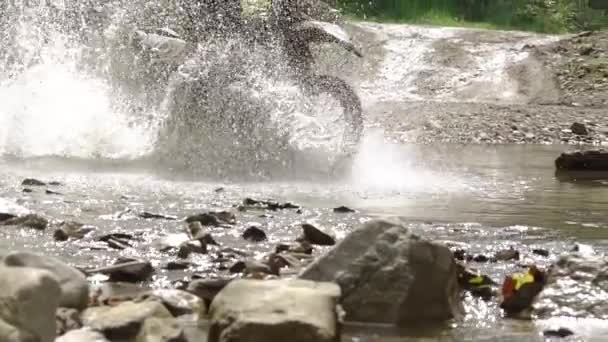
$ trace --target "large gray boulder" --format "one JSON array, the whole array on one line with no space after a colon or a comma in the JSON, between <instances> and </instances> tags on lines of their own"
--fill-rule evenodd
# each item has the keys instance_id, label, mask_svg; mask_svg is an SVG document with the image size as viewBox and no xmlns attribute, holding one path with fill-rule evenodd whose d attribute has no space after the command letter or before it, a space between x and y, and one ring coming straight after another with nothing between
<instances>
[{"instance_id":1,"label":"large gray boulder","mask_svg":"<svg viewBox=\"0 0 608 342\"><path fill-rule=\"evenodd\" d=\"M0 323L0 335L3 341L20 341L53 342L56 334L55 328L55 314L58 307L58 301L61 291L56 278L49 271L32 268L16 268L0 266Z\"/></svg>"},{"instance_id":2,"label":"large gray boulder","mask_svg":"<svg viewBox=\"0 0 608 342\"><path fill-rule=\"evenodd\" d=\"M404 325L417 321L440 321L459 316L462 312L462 307L457 279L457 266L450 251L447 247L424 240L408 232L405 227L386 221L372 221L355 230L331 250L311 264L300 273L300 278L318 281L333 281L339 284L342 290L342 305L346 312L346 320Z\"/></svg>"},{"instance_id":3,"label":"large gray boulder","mask_svg":"<svg viewBox=\"0 0 608 342\"><path fill-rule=\"evenodd\" d=\"M72 308L80 310L86 308L89 298L89 285L83 273L57 259L26 252L14 252L6 255L4 259L4 265L12 267L26 267L42 269L50 271L59 282L62 292L59 301L59 306L66 308Z\"/></svg>"},{"instance_id":4,"label":"large gray boulder","mask_svg":"<svg viewBox=\"0 0 608 342\"><path fill-rule=\"evenodd\" d=\"M298 342L336 342L340 340L340 310L338 304L340 293L340 288L336 284L314 282L295 279L287 280L270 280L264 281L239 279L231 282L215 297L210 308L211 326L208 338L208 342L238 342L242 341L253 342L283 341Z\"/></svg>"},{"instance_id":5,"label":"large gray boulder","mask_svg":"<svg viewBox=\"0 0 608 342\"><path fill-rule=\"evenodd\" d=\"M539 295L535 304L535 311L541 318L548 318L562 316L581 318L593 318L603 320L608 319L608 271L608 257L580 252L575 252L561 256L551 267L547 274L547 282L544 289Z\"/></svg>"}]
</instances>

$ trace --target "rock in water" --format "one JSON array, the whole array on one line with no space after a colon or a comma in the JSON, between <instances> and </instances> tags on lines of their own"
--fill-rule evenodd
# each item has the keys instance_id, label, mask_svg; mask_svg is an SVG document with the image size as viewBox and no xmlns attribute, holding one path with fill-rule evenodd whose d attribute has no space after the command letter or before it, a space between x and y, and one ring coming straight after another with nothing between
<instances>
[{"instance_id":1,"label":"rock in water","mask_svg":"<svg viewBox=\"0 0 608 342\"><path fill-rule=\"evenodd\" d=\"M6 255L3 261L6 266L15 267L26 267L42 269L50 271L58 280L61 287L61 295L59 298L59 306L66 308L72 308L82 310L87 306L89 297L89 290L88 283L85 276L77 269L66 264L61 261L51 257L41 256L36 254L24 252L17 252Z\"/></svg>"},{"instance_id":2,"label":"rock in water","mask_svg":"<svg viewBox=\"0 0 608 342\"><path fill-rule=\"evenodd\" d=\"M129 341L138 335L145 320L151 317L162 318L172 318L171 314L160 302L154 301L146 301L138 303L125 302L113 307L95 307L85 310L82 316L82 320L84 325L102 333L105 337L112 341Z\"/></svg>"},{"instance_id":3,"label":"rock in water","mask_svg":"<svg viewBox=\"0 0 608 342\"><path fill-rule=\"evenodd\" d=\"M228 278L226 279L200 279L194 280L189 283L187 287L187 291L197 296L202 299L207 307L208 307L218 293L230 283L233 279Z\"/></svg>"},{"instance_id":4,"label":"rock in water","mask_svg":"<svg viewBox=\"0 0 608 342\"><path fill-rule=\"evenodd\" d=\"M21 184L23 186L44 186L48 185L44 182L33 178L27 178L23 180Z\"/></svg>"},{"instance_id":5,"label":"rock in water","mask_svg":"<svg viewBox=\"0 0 608 342\"><path fill-rule=\"evenodd\" d=\"M211 326L208 338L208 342L238 342L242 341L253 342L283 341L298 342L334 342L340 340L340 319L338 302L340 297L340 290L337 285L329 283L320 283L295 279L287 280L270 280L264 281L239 279L231 282L215 297L210 308Z\"/></svg>"},{"instance_id":6,"label":"rock in water","mask_svg":"<svg viewBox=\"0 0 608 342\"><path fill-rule=\"evenodd\" d=\"M343 294L342 303L346 311L348 320L363 322L388 323L402 325L415 321L445 320L461 315L462 311L458 281L458 267L450 251L447 247L424 240L408 232L407 228L382 220L369 222L353 232L331 250L311 264L301 272L300 278L318 281L335 281L340 285Z\"/></svg>"},{"instance_id":7,"label":"rock in water","mask_svg":"<svg viewBox=\"0 0 608 342\"><path fill-rule=\"evenodd\" d=\"M572 124L570 128L572 132L573 133L579 135L587 135L588 133L588 131L585 125L581 123L577 122L576 122Z\"/></svg>"},{"instance_id":8,"label":"rock in water","mask_svg":"<svg viewBox=\"0 0 608 342\"><path fill-rule=\"evenodd\" d=\"M41 216L34 214L26 214L28 215L13 218L3 221L2 224L8 226L19 226L36 229L37 230L44 230L48 225L48 220Z\"/></svg>"},{"instance_id":9,"label":"rock in water","mask_svg":"<svg viewBox=\"0 0 608 342\"><path fill-rule=\"evenodd\" d=\"M55 317L61 291L59 284L53 274L45 270L33 268L20 268L0 266L0 336L8 334L15 341L53 342L56 336ZM15 331L9 327L13 326L23 338L18 339L14 338ZM27 339L29 333L34 339Z\"/></svg>"},{"instance_id":10,"label":"rock in water","mask_svg":"<svg viewBox=\"0 0 608 342\"><path fill-rule=\"evenodd\" d=\"M83 329L73 330L58 338L57 338L55 342L109 342L101 333L95 332L88 328L81 328Z\"/></svg>"},{"instance_id":11,"label":"rock in water","mask_svg":"<svg viewBox=\"0 0 608 342\"><path fill-rule=\"evenodd\" d=\"M255 226L251 226L245 230L242 235L243 238L248 241L253 242L261 242L266 240L267 238L266 233L260 228Z\"/></svg>"},{"instance_id":12,"label":"rock in water","mask_svg":"<svg viewBox=\"0 0 608 342\"><path fill-rule=\"evenodd\" d=\"M312 244L319 245L327 246L331 246L335 245L335 239L329 235L323 232L317 228L310 224L302 224L303 234L301 239L307 241Z\"/></svg>"},{"instance_id":13,"label":"rock in water","mask_svg":"<svg viewBox=\"0 0 608 342\"><path fill-rule=\"evenodd\" d=\"M555 165L558 170L569 170L592 171L608 171L608 151L601 149L596 150L578 151L563 153L555 160Z\"/></svg>"}]
</instances>

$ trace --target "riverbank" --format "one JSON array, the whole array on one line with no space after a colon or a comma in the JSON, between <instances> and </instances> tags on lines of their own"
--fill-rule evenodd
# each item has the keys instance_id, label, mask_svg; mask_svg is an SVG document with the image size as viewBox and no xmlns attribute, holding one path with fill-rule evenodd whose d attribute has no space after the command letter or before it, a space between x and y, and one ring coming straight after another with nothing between
<instances>
[{"instance_id":1,"label":"riverbank","mask_svg":"<svg viewBox=\"0 0 608 342\"><path fill-rule=\"evenodd\" d=\"M383 127L392 140L407 143L442 143L505 144L514 143L608 145L608 126L604 117L608 102L608 32L590 32L574 35L557 36L519 32L369 23L354 23L349 29L366 56L361 60L349 59L333 62L331 53L322 57L331 61L321 70L344 77L357 86L365 107L368 128Z\"/></svg>"}]
</instances>

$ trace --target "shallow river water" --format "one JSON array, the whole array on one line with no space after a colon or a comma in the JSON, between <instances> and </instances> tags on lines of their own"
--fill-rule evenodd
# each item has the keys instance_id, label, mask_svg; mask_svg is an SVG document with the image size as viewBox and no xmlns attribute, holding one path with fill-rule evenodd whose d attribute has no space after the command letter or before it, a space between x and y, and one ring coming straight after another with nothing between
<instances>
[{"instance_id":1,"label":"shallow river water","mask_svg":"<svg viewBox=\"0 0 608 342\"><path fill-rule=\"evenodd\" d=\"M353 84L363 101L367 132L356 155L342 166L340 176L325 177L307 162L294 179L257 182L222 182L169 172L163 166L137 159L151 151L166 113L141 110L121 102L107 82L79 71L78 57L83 51L83 46L71 46L67 38L44 25L38 31L31 28L51 19L35 14L17 21L10 39L0 47L10 46L20 67L1 65L0 74L0 212L20 208L51 218L51 227L44 231L21 229L0 229L0 253L11 250L28 250L60 258L73 265L86 268L111 264L117 257L132 257L151 260L157 271L150 286L167 287L194 274L212 277L222 272L214 255L224 248L235 248L248 257L260 258L281 242L291 243L300 233L300 223L312 223L341 239L363 222L375 217L392 217L424 237L476 254L490 254L513 246L523 255L519 262L470 264L499 282L508 274L521 271L523 265L535 264L546 268L562 253L570 251L577 243L587 244L601 254L608 250L608 180L575 182L556 177L553 162L560 153L572 147L552 145L407 145L386 143L383 133L370 130L369 122L379 121L377 128L389 130L394 123L380 115L387 102L392 109L405 107L404 121L420 114L401 105L405 101L487 102L524 104L546 88L544 83L523 97L519 83L510 74L510 65L528 57L525 45L553 42L557 37L518 33L363 23L354 25L355 38L367 56L355 62L342 55L321 57L329 68ZM504 318L495 299L487 302L467 296L465 300L466 318L440 326L400 329L347 323L344 341L363 342L446 341L541 341L545 327L568 327L582 340L606 341L608 323L598 320L558 318L551 321L517 321ZM161 246L183 242L185 226L181 219L191 214L228 209L236 214L237 224L230 228L213 228L209 230L220 245L208 254L191 256L192 266L186 270L166 271L162 266L177 258L174 254L160 251ZM53 230L60 221L77 221L95 228L94 236L115 232L128 233L134 237L129 248L118 250L101 246L92 238L58 243L53 238ZM302 206L301 211L287 210L273 212L239 211L235 208L247 197L292 202ZM251 224L258 224L268 235L268 242L248 243L240 236ZM275 89L267 84L265 96L277 100L276 107L297 105L279 96L290 89L279 84ZM25 177L62 183L54 186L21 186ZM177 220L140 218L142 212L168 215ZM337 214L331 209L343 205L356 209L357 213ZM536 247L550 251L548 259L531 253ZM529 77L538 80L542 70L532 66ZM105 67L113 61L111 53L98 61ZM120 15L115 16L112 28L120 27ZM204 165L218 160L201 160ZM325 250L318 247L315 256Z\"/></svg>"},{"instance_id":2,"label":"shallow river water","mask_svg":"<svg viewBox=\"0 0 608 342\"><path fill-rule=\"evenodd\" d=\"M531 263L547 266L556 255L569 250L577 243L584 243L603 253L608 245L608 222L605 209L608 204L608 185L600 181L574 182L557 179L554 173L553 159L568 147L531 145L519 146L408 146L388 144L371 137L364 142L347 175L338 179L315 179L297 182L222 183L200 180L179 180L145 163L44 158L21 160L3 160L0 166L0 196L5 203L17 203L33 211L58 220L74 220L97 227L100 232L122 231L134 234L138 239L134 246L121 251L99 249L87 242L54 242L51 233L19 230L0 230L0 246L2 250L25 249L57 256L77 266L106 265L119 256L131 256L149 259L159 266L176 257L158 251L154 246L159 239L183 232L184 226L182 222L138 218L136 214L144 211L175 216L179 218L206 210L233 210L245 197L274 199L293 202L303 206L302 214L291 211L273 212L263 218L260 212L237 212L237 226L230 229L216 228L211 232L222 246L238 248L259 257L278 243L293 241L299 232L298 223L312 222L341 238L360 223L377 216L389 216L402 221L414 231L427 238L463 246L473 253L488 253L513 246L523 253L522 264ZM396 331L383 327L348 325L354 341L377 341L374 335L385 336L378 341L441 340L538 340L543 327L556 324L574 329L582 336L598 340L608 329L608 323L597 321L522 322L503 319L496 304L466 297L467 316L463 321L419 331L411 329ZM184 271L158 271L152 286L164 286L195 273L213 275L217 270L209 256L198 256L192 260L196 266ZM261 244L250 244L241 239L240 233L252 223L258 223L269 235L269 242ZM519 271L517 264L472 264L499 281L509 272ZM45 187L30 187L34 192L24 193L20 182L27 177L60 182L64 185L47 187L60 194L47 194ZM357 209L357 214L336 215L330 209L343 205ZM534 248L545 248L552 253L548 259L529 253Z\"/></svg>"}]
</instances>

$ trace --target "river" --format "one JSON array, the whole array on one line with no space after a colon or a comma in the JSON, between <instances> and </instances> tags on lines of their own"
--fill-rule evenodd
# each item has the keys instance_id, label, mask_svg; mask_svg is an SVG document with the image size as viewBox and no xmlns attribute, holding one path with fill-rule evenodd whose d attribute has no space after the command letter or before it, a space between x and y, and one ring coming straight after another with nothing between
<instances>
[{"instance_id":1,"label":"river","mask_svg":"<svg viewBox=\"0 0 608 342\"><path fill-rule=\"evenodd\" d=\"M156 249L159 240L179 237L185 228L179 220L143 220L136 215L144 211L182 218L202 211L232 209L246 198L269 198L301 204L302 212L282 211L263 216L256 212L238 213L238 225L232 229L215 229L211 232L222 246L243 249L256 258L273 249L277 243L293 241L299 232L299 223L316 223L340 239L361 223L373 217L391 216L426 238L466 247L471 253L490 253L513 246L526 255L525 261L547 267L558 254L571 250L576 243L586 243L602 254L608 247L608 180L574 181L556 178L553 161L560 153L573 147L552 144L508 145L407 144L388 138L400 134L394 116L384 116L388 107L392 112L411 102L430 103L438 102L481 103L524 105L535 98L554 99L554 92L511 72L510 66L529 57L520 49L527 43L548 43L558 38L517 32L509 33L362 23L349 28L370 54L359 64L348 58L338 65L330 51L319 68L335 70L356 86L366 109L366 131L356 154L343 162L339 176L330 176L308 165L311 157L307 156L296 177L253 181L220 180L216 177L176 172L145 157L152 151L164 114L152 111L134 114L113 102L113 88L102 80L80 72L74 63L73 52L58 35L42 45L41 60L12 77L0 81L0 207L19 205L56 221L72 220L96 227L99 233L126 232L135 236L132 247L122 250L101 248L90 241L56 242L48 232L0 229L0 250L29 250L56 256L78 266L104 265L120 256L143 258L160 267L171 258ZM565 324L587 340L601 340L608 331L606 322L560 318L555 321L512 321L503 318L496 304L466 297L466 319L426 330L397 331L383 327L347 325L347 341L536 341L545 327ZM191 260L195 266L185 271L158 270L151 285L163 288L192 274L217 274L217 266L210 255L200 255ZM240 238L242 231L255 222L270 235L267 243L249 244ZM476 266L497 280L519 269L517 265L481 264ZM63 184L45 187L23 187L20 181L30 177ZM356 214L336 215L330 209L343 205L356 209ZM530 252L534 247L550 250L550 258L537 257ZM528 92L521 92L522 82L529 82ZM275 96L278 88L267 90ZM202 160L209 164L219 160Z\"/></svg>"}]
</instances>

